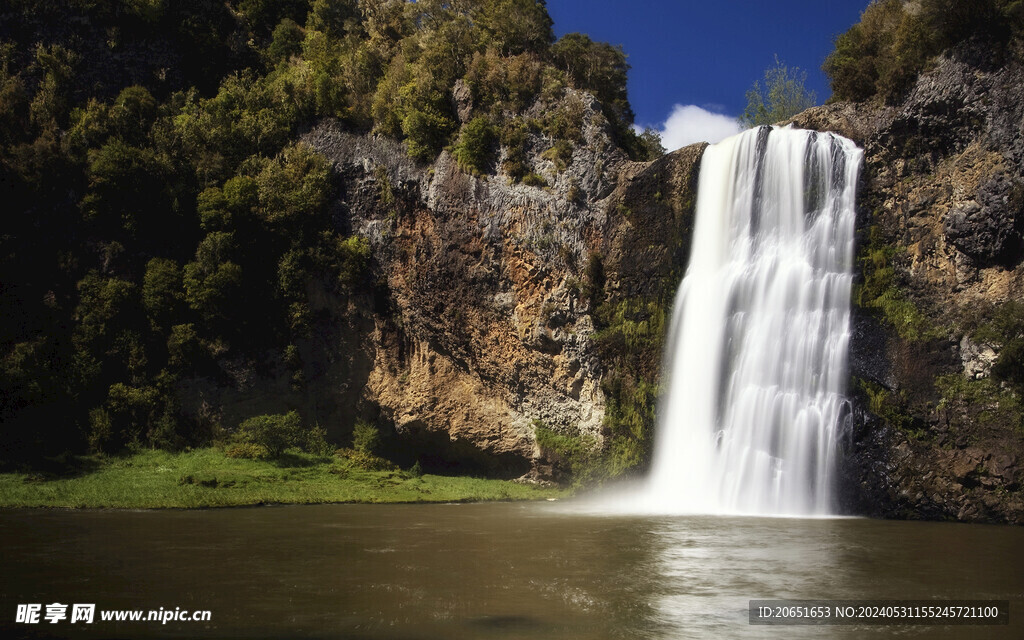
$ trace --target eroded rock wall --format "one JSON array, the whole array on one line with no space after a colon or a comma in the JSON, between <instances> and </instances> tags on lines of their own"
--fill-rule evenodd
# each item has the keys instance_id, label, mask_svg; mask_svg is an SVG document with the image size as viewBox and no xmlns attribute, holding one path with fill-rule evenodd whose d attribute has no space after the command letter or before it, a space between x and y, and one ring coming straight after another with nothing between
<instances>
[{"instance_id":1,"label":"eroded rock wall","mask_svg":"<svg viewBox=\"0 0 1024 640\"><path fill-rule=\"evenodd\" d=\"M597 305L674 287L681 272L685 213L692 210L692 182L702 146L671 155L652 165L630 162L613 144L597 103L586 94L578 95L585 107L583 139L564 168L544 157L545 143L539 134L529 140L532 166L548 185L541 187L514 183L504 175L476 176L460 168L447 151L428 168L409 160L400 145L384 139L347 133L337 123L323 123L303 139L333 162L342 187L335 213L340 229L370 240L376 303L372 313L373 327L363 338L373 362L354 412L393 429L398 449L444 464L505 476L552 477L551 463L536 444L536 426L601 444L609 435L603 379L609 371L594 332ZM602 262L606 280L596 292L586 266L595 260ZM656 356L643 374L657 377Z\"/></svg>"},{"instance_id":2,"label":"eroded rock wall","mask_svg":"<svg viewBox=\"0 0 1024 640\"><path fill-rule=\"evenodd\" d=\"M855 411L845 475L847 509L855 512L893 517L1024 523L1024 430L1016 392L1006 380L992 377L992 365L1014 335L993 336L992 321L1024 296L1024 243L1024 73L1019 63L992 65L984 52L968 43L940 58L918 81L902 105L891 107L838 103L812 109L793 119L797 126L836 131L857 141L866 151L858 227L860 281L851 354Z\"/></svg>"}]
</instances>

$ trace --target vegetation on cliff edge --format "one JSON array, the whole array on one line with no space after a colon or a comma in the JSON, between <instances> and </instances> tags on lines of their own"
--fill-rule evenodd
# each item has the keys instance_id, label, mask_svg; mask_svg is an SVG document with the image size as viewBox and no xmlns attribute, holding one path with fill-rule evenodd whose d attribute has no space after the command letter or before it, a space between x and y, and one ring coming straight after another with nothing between
<instances>
[{"instance_id":1,"label":"vegetation on cliff edge","mask_svg":"<svg viewBox=\"0 0 1024 640\"><path fill-rule=\"evenodd\" d=\"M9 215L0 243L0 462L38 461L63 451L112 453L154 446L174 450L205 445L237 425L222 424L215 410L186 413L178 393L184 381L199 379L238 385L237 376L284 370L298 393L308 384L302 356L319 327L341 324L311 301L319 291L344 299L374 296L368 244L337 222L329 206L341 186L324 158L295 141L300 133L322 118L333 118L355 132L373 132L402 140L412 156L429 163L447 146L466 170L536 183L539 178L525 163L523 127L535 127L557 158L581 137L569 89L589 92L601 103L598 118L624 149L641 159L659 151L650 139L634 133L626 89L627 58L621 49L574 33L555 40L543 0L261 0L201 1L188 3L73 0L57 4L14 0L0 14L0 192ZM524 112L537 103L551 107L543 122L529 123Z\"/></svg>"}]
</instances>

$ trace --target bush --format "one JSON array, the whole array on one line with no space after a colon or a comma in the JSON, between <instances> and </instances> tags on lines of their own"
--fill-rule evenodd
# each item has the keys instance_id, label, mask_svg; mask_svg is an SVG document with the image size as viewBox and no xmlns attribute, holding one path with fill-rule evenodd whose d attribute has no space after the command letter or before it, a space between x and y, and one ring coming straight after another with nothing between
<instances>
[{"instance_id":1,"label":"bush","mask_svg":"<svg viewBox=\"0 0 1024 640\"><path fill-rule=\"evenodd\" d=\"M241 423L238 431L238 435L242 442L265 447L269 458L279 458L288 448L300 445L303 440L299 413L292 411L286 414L262 415L250 418Z\"/></svg>"},{"instance_id":2,"label":"bush","mask_svg":"<svg viewBox=\"0 0 1024 640\"><path fill-rule=\"evenodd\" d=\"M302 28L291 19L285 17L273 31L271 44L267 48L266 55L269 61L273 63L301 53L304 36Z\"/></svg>"},{"instance_id":3,"label":"bush","mask_svg":"<svg viewBox=\"0 0 1024 640\"><path fill-rule=\"evenodd\" d=\"M493 159L495 145L497 138L496 130L488 117L479 116L474 118L462 128L458 143L454 147L453 154L459 165L464 169L474 174L486 173Z\"/></svg>"},{"instance_id":4,"label":"bush","mask_svg":"<svg viewBox=\"0 0 1024 640\"><path fill-rule=\"evenodd\" d=\"M271 457L267 449L261 445L253 443L243 442L245 443L237 443L230 446L225 449L225 456L229 458L236 458L260 460L264 460Z\"/></svg>"},{"instance_id":5,"label":"bush","mask_svg":"<svg viewBox=\"0 0 1024 640\"><path fill-rule=\"evenodd\" d=\"M357 420L354 426L353 433L353 446L356 451L370 455L377 455L381 444L381 438L378 428L372 424L362 420Z\"/></svg>"},{"instance_id":6,"label":"bush","mask_svg":"<svg viewBox=\"0 0 1024 640\"><path fill-rule=\"evenodd\" d=\"M398 466L388 460L375 455L349 448L342 448L335 451L335 456L347 460L353 464L363 469L371 471L398 471Z\"/></svg>"},{"instance_id":7,"label":"bush","mask_svg":"<svg viewBox=\"0 0 1024 640\"><path fill-rule=\"evenodd\" d=\"M406 136L406 141L409 155L422 161L429 162L433 160L448 141L450 136L455 128L455 122L444 113L430 105L425 105L418 108L409 109L401 124L402 133Z\"/></svg>"},{"instance_id":8,"label":"bush","mask_svg":"<svg viewBox=\"0 0 1024 640\"><path fill-rule=\"evenodd\" d=\"M304 449L309 453L320 456L331 455L332 449L326 438L326 430L318 424L305 433Z\"/></svg>"}]
</instances>

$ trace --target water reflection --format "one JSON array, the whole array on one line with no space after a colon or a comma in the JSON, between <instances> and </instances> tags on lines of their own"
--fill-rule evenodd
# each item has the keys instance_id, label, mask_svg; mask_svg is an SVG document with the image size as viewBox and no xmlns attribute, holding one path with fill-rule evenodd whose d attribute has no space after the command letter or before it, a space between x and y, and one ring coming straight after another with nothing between
<instances>
[{"instance_id":1,"label":"water reflection","mask_svg":"<svg viewBox=\"0 0 1024 640\"><path fill-rule=\"evenodd\" d=\"M12 624L16 603L96 602L99 608L204 608L214 612L209 625L101 623L32 628L35 637L263 637L430 638L731 638L1022 637L1021 627L907 627L847 628L752 627L747 624L747 602L759 598L1010 598L1012 622L1024 612L1024 529L927 523L756 518L601 516L567 513L549 505L485 504L477 505L337 505L201 511L125 512L0 511L0 541L5 550L0 566L0 611L10 612L0 623L2 637L26 635L26 627Z\"/></svg>"}]
</instances>

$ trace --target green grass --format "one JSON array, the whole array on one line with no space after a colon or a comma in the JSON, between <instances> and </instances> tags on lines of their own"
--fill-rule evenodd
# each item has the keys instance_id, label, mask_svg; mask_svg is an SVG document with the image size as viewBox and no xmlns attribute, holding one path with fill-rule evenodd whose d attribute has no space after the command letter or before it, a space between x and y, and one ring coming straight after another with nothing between
<instances>
[{"instance_id":1,"label":"green grass","mask_svg":"<svg viewBox=\"0 0 1024 640\"><path fill-rule=\"evenodd\" d=\"M429 475L416 476L405 471L369 471L344 458L290 452L279 462L228 458L219 449L207 448L184 453L172 453L156 450L121 458L89 458L82 461L96 468L83 474L64 477L48 477L25 473L0 473L0 507L133 508L196 508L288 503L328 503L351 502L369 503L485 501L492 500L534 500L567 496L567 490L542 488L501 480Z\"/></svg>"}]
</instances>

